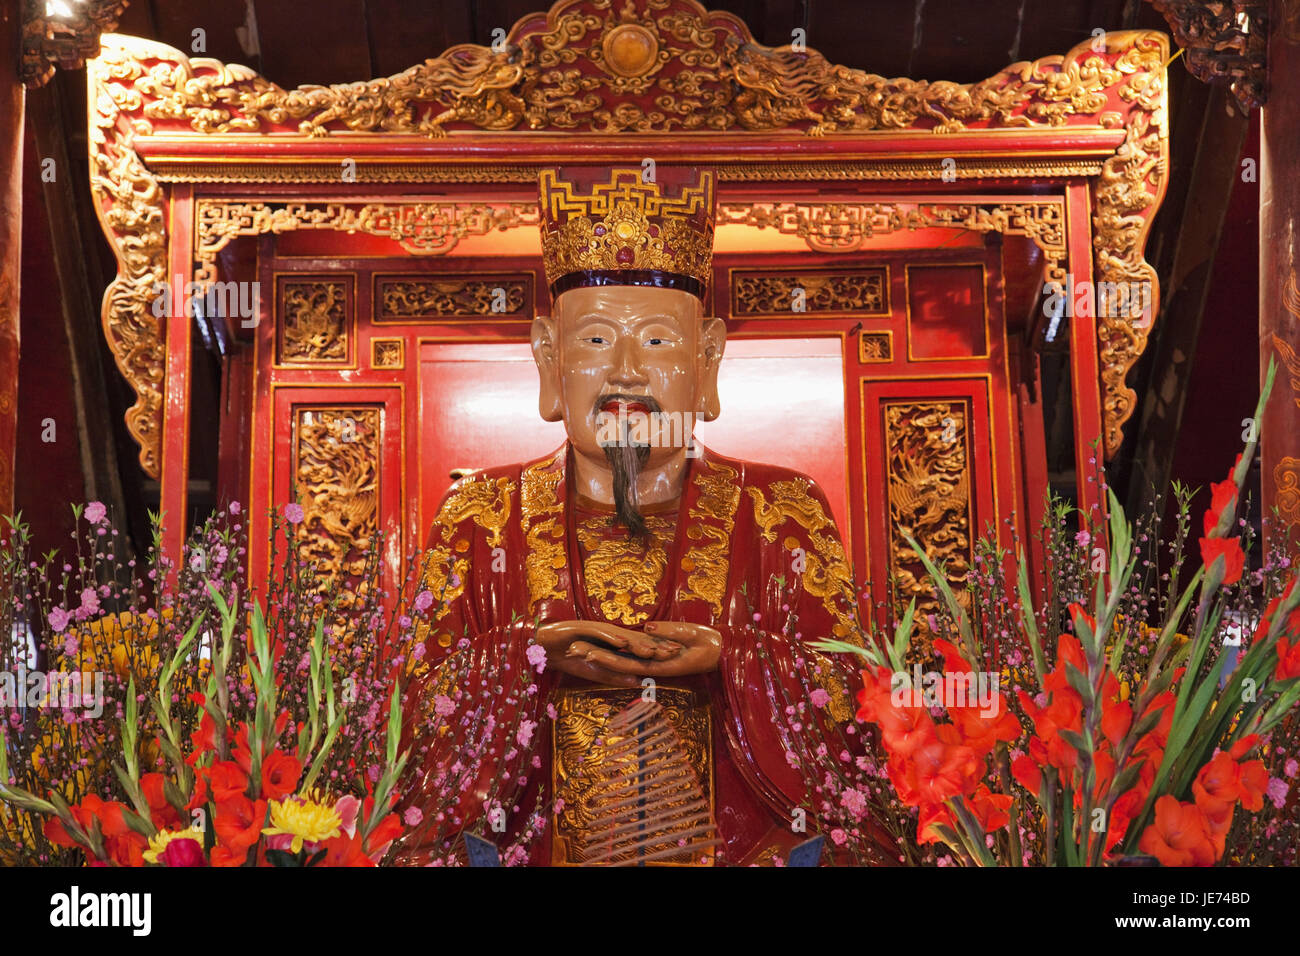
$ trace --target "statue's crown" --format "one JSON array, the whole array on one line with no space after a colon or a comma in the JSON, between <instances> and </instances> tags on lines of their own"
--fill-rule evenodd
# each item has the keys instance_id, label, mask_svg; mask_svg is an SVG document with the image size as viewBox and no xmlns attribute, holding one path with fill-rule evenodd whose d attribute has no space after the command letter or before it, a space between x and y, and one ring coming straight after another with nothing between
<instances>
[{"instance_id":1,"label":"statue's crown","mask_svg":"<svg viewBox=\"0 0 1300 956\"><path fill-rule=\"evenodd\" d=\"M542 170L540 178L540 207L544 263L552 299L572 288L597 285L645 285L681 289L705 301L710 284L715 210L714 175L712 171L659 166L653 181L644 181L642 169L616 169L584 167Z\"/></svg>"}]
</instances>

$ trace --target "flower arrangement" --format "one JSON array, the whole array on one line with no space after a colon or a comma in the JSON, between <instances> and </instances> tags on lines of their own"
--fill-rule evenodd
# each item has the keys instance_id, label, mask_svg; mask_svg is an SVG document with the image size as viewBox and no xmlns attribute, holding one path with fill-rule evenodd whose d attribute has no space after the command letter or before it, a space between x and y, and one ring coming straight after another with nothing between
<instances>
[{"instance_id":1,"label":"flower arrangement","mask_svg":"<svg viewBox=\"0 0 1300 956\"><path fill-rule=\"evenodd\" d=\"M916 842L944 848L937 862L976 865L1090 865L1157 862L1168 866L1295 861L1297 817L1286 779L1297 775L1295 705L1300 698L1300 589L1283 558L1248 573L1239 503L1256 442L1250 442L1224 481L1214 484L1199 543L1202 565L1180 590L1191 494L1177 485L1178 523L1167 566L1160 562L1159 503L1134 527L1109 489L1108 551L1087 549L1104 538L1094 514L1074 536L1064 528L1071 510L1053 502L1046 531L1047 585L1035 603L1022 550L1016 563L985 541L977 551L965 606L913 541L942 599L944 611L926 621L937 668L917 687L912 603L888 641L874 636L861 647L822 641L823 650L855 653L866 662L856 715L886 750L888 779L901 804L916 809ZM1250 622L1252 635L1233 663L1223 645L1225 622ZM1015 693L969 694L977 674L1004 679ZM1256 419L1272 384L1270 369Z\"/></svg>"},{"instance_id":2,"label":"flower arrangement","mask_svg":"<svg viewBox=\"0 0 1300 956\"><path fill-rule=\"evenodd\" d=\"M3 611L13 637L0 651L6 673L29 666L42 693L10 709L0 737L0 856L8 863L90 863L94 865L371 865L383 859L406 826L394 811L408 754L398 754L401 726L401 647L410 645L420 621L407 616L401 596L385 615L377 553L345 596L340 582L323 581L303 559L292 505L273 522L273 542L284 545L263 601L248 595L241 558L246 552L237 503L212 519L187 543L182 562L172 567L154 547L140 576L134 558L121 562L102 504L73 509L89 526L89 548L78 535L78 554L52 587L53 554L39 564L26 556L26 528L11 520L2 571L10 592ZM79 675L81 691L95 678L95 694L50 696L53 675ZM360 624L381 640L351 640ZM435 602L426 594L418 603L426 609ZM164 582L177 570L175 589Z\"/></svg>"}]
</instances>

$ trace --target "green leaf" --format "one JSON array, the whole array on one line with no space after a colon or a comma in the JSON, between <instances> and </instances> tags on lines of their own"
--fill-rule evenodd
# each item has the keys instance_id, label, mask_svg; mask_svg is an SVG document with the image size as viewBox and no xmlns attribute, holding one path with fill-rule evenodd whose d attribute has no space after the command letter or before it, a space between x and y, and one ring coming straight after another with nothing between
<instances>
[{"instance_id":1,"label":"green leaf","mask_svg":"<svg viewBox=\"0 0 1300 956\"><path fill-rule=\"evenodd\" d=\"M1091 705L1094 698L1094 691L1086 676L1071 663L1066 661L1066 676L1069 684L1082 698L1085 706Z\"/></svg>"},{"instance_id":2,"label":"green leaf","mask_svg":"<svg viewBox=\"0 0 1300 956\"><path fill-rule=\"evenodd\" d=\"M1080 733L1064 729L1060 729L1059 733L1062 738L1081 754L1092 754L1092 749L1087 738Z\"/></svg>"}]
</instances>

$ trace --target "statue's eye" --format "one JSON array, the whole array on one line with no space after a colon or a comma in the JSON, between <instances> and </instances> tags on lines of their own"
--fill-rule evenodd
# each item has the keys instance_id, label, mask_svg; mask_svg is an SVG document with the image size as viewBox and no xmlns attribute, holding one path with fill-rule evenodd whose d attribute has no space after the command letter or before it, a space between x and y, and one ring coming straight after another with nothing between
<instances>
[{"instance_id":1,"label":"statue's eye","mask_svg":"<svg viewBox=\"0 0 1300 956\"><path fill-rule=\"evenodd\" d=\"M597 345L605 343L605 339L600 336L591 336L586 340L592 344L597 344Z\"/></svg>"},{"instance_id":2,"label":"statue's eye","mask_svg":"<svg viewBox=\"0 0 1300 956\"><path fill-rule=\"evenodd\" d=\"M648 345L656 346L662 344L664 340L656 337L653 337L648 340Z\"/></svg>"}]
</instances>

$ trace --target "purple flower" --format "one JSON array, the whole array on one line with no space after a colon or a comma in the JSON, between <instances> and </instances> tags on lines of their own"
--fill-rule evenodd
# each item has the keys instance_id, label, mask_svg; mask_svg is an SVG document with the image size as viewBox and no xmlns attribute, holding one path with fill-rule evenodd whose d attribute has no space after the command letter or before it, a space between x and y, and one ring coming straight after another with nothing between
<instances>
[{"instance_id":1,"label":"purple flower","mask_svg":"<svg viewBox=\"0 0 1300 956\"><path fill-rule=\"evenodd\" d=\"M1299 770L1300 772L1300 765L1295 758L1291 758L1286 761L1284 769L1286 776L1290 778L1295 778Z\"/></svg>"},{"instance_id":2,"label":"purple flower","mask_svg":"<svg viewBox=\"0 0 1300 956\"><path fill-rule=\"evenodd\" d=\"M84 514L87 521L92 524L98 524L106 517L106 508L104 504L98 501L92 501L87 504Z\"/></svg>"},{"instance_id":3,"label":"purple flower","mask_svg":"<svg viewBox=\"0 0 1300 956\"><path fill-rule=\"evenodd\" d=\"M538 673L542 673L545 669L547 654L545 648L537 644L533 644L528 647L526 654L527 659L530 665L534 667Z\"/></svg>"},{"instance_id":4,"label":"purple flower","mask_svg":"<svg viewBox=\"0 0 1300 956\"><path fill-rule=\"evenodd\" d=\"M824 689L819 687L813 690L810 695L810 701L815 707L820 708L826 707L830 700L830 694Z\"/></svg>"},{"instance_id":5,"label":"purple flower","mask_svg":"<svg viewBox=\"0 0 1300 956\"><path fill-rule=\"evenodd\" d=\"M61 633L67 626L70 617L68 613L60 607L56 607L51 610L48 616L49 624L56 633Z\"/></svg>"},{"instance_id":6,"label":"purple flower","mask_svg":"<svg viewBox=\"0 0 1300 956\"><path fill-rule=\"evenodd\" d=\"M1076 544L1081 547L1087 547L1091 542L1091 534L1086 530L1081 530L1075 534L1075 538Z\"/></svg>"},{"instance_id":7,"label":"purple flower","mask_svg":"<svg viewBox=\"0 0 1300 956\"><path fill-rule=\"evenodd\" d=\"M447 716L451 714L455 711L455 705L447 695L438 695L434 697L435 713L439 716Z\"/></svg>"},{"instance_id":8,"label":"purple flower","mask_svg":"<svg viewBox=\"0 0 1300 956\"><path fill-rule=\"evenodd\" d=\"M228 510L232 515L236 515L240 514L241 510L240 502L236 501L232 501L229 505Z\"/></svg>"},{"instance_id":9,"label":"purple flower","mask_svg":"<svg viewBox=\"0 0 1300 956\"><path fill-rule=\"evenodd\" d=\"M417 826L422 822L423 816L422 811L416 807L410 807L404 812L403 819L406 825L412 827Z\"/></svg>"},{"instance_id":10,"label":"purple flower","mask_svg":"<svg viewBox=\"0 0 1300 956\"><path fill-rule=\"evenodd\" d=\"M837 828L832 830L830 835L833 841L837 845L843 845L847 840L847 835L843 829Z\"/></svg>"},{"instance_id":11,"label":"purple flower","mask_svg":"<svg viewBox=\"0 0 1300 956\"><path fill-rule=\"evenodd\" d=\"M304 512L302 507L297 503L290 503L284 506L284 518L291 524L298 524L302 522L304 517Z\"/></svg>"},{"instance_id":12,"label":"purple flower","mask_svg":"<svg viewBox=\"0 0 1300 956\"><path fill-rule=\"evenodd\" d=\"M1283 809L1289 789L1289 785L1279 778L1274 777L1270 779L1266 789L1266 794L1270 798L1277 809Z\"/></svg>"},{"instance_id":13,"label":"purple flower","mask_svg":"<svg viewBox=\"0 0 1300 956\"><path fill-rule=\"evenodd\" d=\"M80 609L88 614L93 614L100 610L99 600L97 592L94 588L85 588L81 593L81 604Z\"/></svg>"},{"instance_id":14,"label":"purple flower","mask_svg":"<svg viewBox=\"0 0 1300 956\"><path fill-rule=\"evenodd\" d=\"M537 726L537 722L526 719L521 721L516 736L517 743L522 747L528 747L531 742L533 734Z\"/></svg>"},{"instance_id":15,"label":"purple flower","mask_svg":"<svg viewBox=\"0 0 1300 956\"><path fill-rule=\"evenodd\" d=\"M431 591L426 589L421 591L416 597L414 601L414 609L418 612L422 612L428 609L432 604L434 599Z\"/></svg>"}]
</instances>

